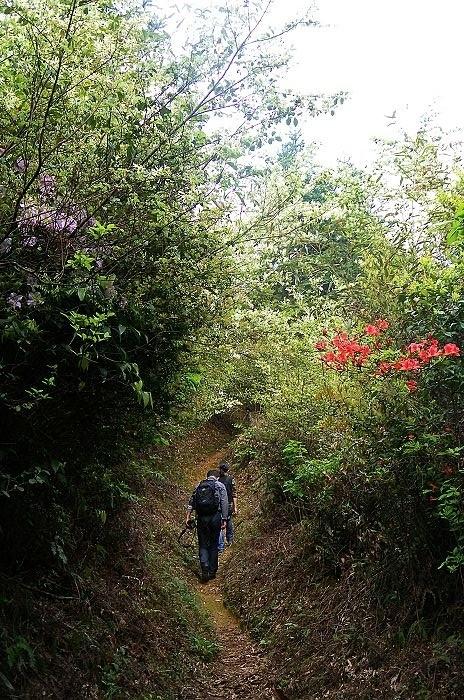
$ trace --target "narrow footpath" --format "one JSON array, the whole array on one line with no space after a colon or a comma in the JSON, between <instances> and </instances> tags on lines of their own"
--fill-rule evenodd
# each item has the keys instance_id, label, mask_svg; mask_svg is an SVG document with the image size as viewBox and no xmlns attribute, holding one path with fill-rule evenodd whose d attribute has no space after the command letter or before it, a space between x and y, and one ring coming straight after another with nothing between
<instances>
[{"instance_id":1,"label":"narrow footpath","mask_svg":"<svg viewBox=\"0 0 464 700\"><path fill-rule=\"evenodd\" d=\"M191 683L183 689L182 700L281 700L285 697L272 687L272 674L266 660L259 646L255 644L247 632L241 628L238 619L225 607L221 591L223 579L230 550L226 550L220 557L218 577L206 584L195 582L195 586L205 608L213 622L219 645L219 654L215 660L205 665L205 672L201 678L192 679ZM227 458L228 448L224 448L201 459L190 477L192 488L205 477L207 470L217 467L219 463ZM246 517L246 513L241 512L241 516ZM239 497L240 499L240 486L238 482Z\"/></svg>"}]
</instances>

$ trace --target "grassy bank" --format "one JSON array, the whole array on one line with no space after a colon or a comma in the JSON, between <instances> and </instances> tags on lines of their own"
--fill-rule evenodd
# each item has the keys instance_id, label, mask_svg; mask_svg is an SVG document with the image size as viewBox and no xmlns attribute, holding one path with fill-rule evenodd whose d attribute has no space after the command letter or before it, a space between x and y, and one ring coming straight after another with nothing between
<instances>
[{"instance_id":1,"label":"grassy bank","mask_svg":"<svg viewBox=\"0 0 464 700\"><path fill-rule=\"evenodd\" d=\"M143 700L173 700L178 697L185 677L194 675L201 662L210 658L216 649L213 630L198 600L189 572L196 564L196 552L182 547L176 540L182 526L187 492L181 484L183 471L197 459L202 450L215 449L224 442L223 430L208 425L192 433L171 447L147 449L134 456L144 476L144 485L119 514L104 523L97 543L77 553L65 577L44 571L39 579L28 576L1 578L0 607L2 638L5 654L1 664L0 696L15 698L129 698Z\"/></svg>"},{"instance_id":2,"label":"grassy bank","mask_svg":"<svg viewBox=\"0 0 464 700\"><path fill-rule=\"evenodd\" d=\"M321 563L318 542L313 539L307 521L291 522L284 511L266 501L264 508L260 505L263 487L258 466L252 463L240 473L241 482L253 482L250 521L239 529L238 543L228 566L225 591L227 603L240 617L269 656L285 694L294 700L344 699L369 700L373 697L442 700L462 697L464 692L464 639L462 635L462 605L435 604L432 593L425 595L420 609L411 598L398 600L392 587L379 595L372 565L358 565L348 559L338 572L329 572Z\"/></svg>"}]
</instances>

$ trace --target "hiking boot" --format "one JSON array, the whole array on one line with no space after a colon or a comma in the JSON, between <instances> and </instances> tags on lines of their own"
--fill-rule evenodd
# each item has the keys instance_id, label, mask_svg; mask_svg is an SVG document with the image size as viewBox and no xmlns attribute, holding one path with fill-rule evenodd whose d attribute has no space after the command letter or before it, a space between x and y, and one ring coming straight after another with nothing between
<instances>
[{"instance_id":1,"label":"hiking boot","mask_svg":"<svg viewBox=\"0 0 464 700\"><path fill-rule=\"evenodd\" d=\"M209 574L209 578L210 580L216 578L216 572L212 572Z\"/></svg>"},{"instance_id":2,"label":"hiking boot","mask_svg":"<svg viewBox=\"0 0 464 700\"><path fill-rule=\"evenodd\" d=\"M200 576L200 580L203 582L207 582L210 578L210 574L209 570L203 568Z\"/></svg>"}]
</instances>

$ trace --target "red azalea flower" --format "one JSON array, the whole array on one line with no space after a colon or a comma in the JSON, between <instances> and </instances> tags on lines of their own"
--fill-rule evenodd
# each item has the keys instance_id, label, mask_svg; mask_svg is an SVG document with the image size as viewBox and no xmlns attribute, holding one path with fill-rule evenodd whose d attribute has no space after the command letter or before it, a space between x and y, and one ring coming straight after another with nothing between
<instances>
[{"instance_id":1,"label":"red azalea flower","mask_svg":"<svg viewBox=\"0 0 464 700\"><path fill-rule=\"evenodd\" d=\"M407 359L402 359L398 361L395 365L396 368L401 371L409 371L416 370L420 368L420 364L418 360L410 358L405 358Z\"/></svg>"},{"instance_id":2,"label":"red azalea flower","mask_svg":"<svg viewBox=\"0 0 464 700\"><path fill-rule=\"evenodd\" d=\"M315 344L315 348L319 351L323 351L326 350L327 346L327 343L324 341L320 341Z\"/></svg>"},{"instance_id":3,"label":"red azalea flower","mask_svg":"<svg viewBox=\"0 0 464 700\"><path fill-rule=\"evenodd\" d=\"M340 332L333 338L332 342L335 347L340 348L344 347L348 340L348 335L344 332Z\"/></svg>"},{"instance_id":4,"label":"red azalea flower","mask_svg":"<svg viewBox=\"0 0 464 700\"><path fill-rule=\"evenodd\" d=\"M356 353L360 351L362 346L360 346L358 342L353 340L348 343L347 342L346 350L352 354Z\"/></svg>"},{"instance_id":5,"label":"red azalea flower","mask_svg":"<svg viewBox=\"0 0 464 700\"><path fill-rule=\"evenodd\" d=\"M335 362L337 358L335 353L332 351L330 351L324 354L322 358L324 361L328 363Z\"/></svg>"},{"instance_id":6,"label":"red azalea flower","mask_svg":"<svg viewBox=\"0 0 464 700\"><path fill-rule=\"evenodd\" d=\"M380 362L377 368L378 375L379 374L384 374L389 371L392 367L392 363L385 361L381 361L383 362Z\"/></svg>"},{"instance_id":7,"label":"red azalea flower","mask_svg":"<svg viewBox=\"0 0 464 700\"><path fill-rule=\"evenodd\" d=\"M443 350L443 355L448 356L460 356L460 349L456 344L452 343L448 343L444 345Z\"/></svg>"},{"instance_id":8,"label":"red azalea flower","mask_svg":"<svg viewBox=\"0 0 464 700\"><path fill-rule=\"evenodd\" d=\"M421 362L426 363L431 359L431 357L429 353L429 350L425 349L421 350L420 350L418 354L421 361Z\"/></svg>"},{"instance_id":9,"label":"red azalea flower","mask_svg":"<svg viewBox=\"0 0 464 700\"><path fill-rule=\"evenodd\" d=\"M360 346L359 348L359 352L362 356L367 357L372 351L370 347L368 346Z\"/></svg>"},{"instance_id":10,"label":"red azalea flower","mask_svg":"<svg viewBox=\"0 0 464 700\"><path fill-rule=\"evenodd\" d=\"M438 348L437 344L432 344L428 349L428 355L430 359L435 357L439 357L442 353Z\"/></svg>"},{"instance_id":11,"label":"red azalea flower","mask_svg":"<svg viewBox=\"0 0 464 700\"><path fill-rule=\"evenodd\" d=\"M411 354L418 353L420 353L423 347L423 343L411 343L408 347L407 351Z\"/></svg>"},{"instance_id":12,"label":"red azalea flower","mask_svg":"<svg viewBox=\"0 0 464 700\"><path fill-rule=\"evenodd\" d=\"M413 380L410 380L406 382L406 386L407 386L409 392L412 393L416 391L418 387L418 383L417 382Z\"/></svg>"},{"instance_id":13,"label":"red azalea flower","mask_svg":"<svg viewBox=\"0 0 464 700\"><path fill-rule=\"evenodd\" d=\"M375 325L381 330L386 330L388 329L390 324L385 320L383 319L379 319L375 321Z\"/></svg>"},{"instance_id":14,"label":"red azalea flower","mask_svg":"<svg viewBox=\"0 0 464 700\"><path fill-rule=\"evenodd\" d=\"M364 330L365 334L372 336L378 336L380 332L379 328L375 325L370 324L366 326Z\"/></svg>"}]
</instances>

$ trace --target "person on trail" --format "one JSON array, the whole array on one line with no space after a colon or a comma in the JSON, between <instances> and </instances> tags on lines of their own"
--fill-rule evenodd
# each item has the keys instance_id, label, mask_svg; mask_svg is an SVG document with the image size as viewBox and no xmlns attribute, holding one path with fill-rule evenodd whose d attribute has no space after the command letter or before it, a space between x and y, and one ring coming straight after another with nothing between
<instances>
[{"instance_id":1,"label":"person on trail","mask_svg":"<svg viewBox=\"0 0 464 700\"><path fill-rule=\"evenodd\" d=\"M236 482L232 475L229 474L229 466L226 462L219 465L220 474L219 481L225 486L227 493L229 507L225 533L222 529L220 535L218 549L219 553L224 552L225 543L226 541L228 546L232 545L234 536L233 516L238 513L237 504L237 497Z\"/></svg>"},{"instance_id":2,"label":"person on trail","mask_svg":"<svg viewBox=\"0 0 464 700\"><path fill-rule=\"evenodd\" d=\"M212 469L208 471L207 478L199 483L192 494L187 508L186 525L188 526L193 509L197 517L197 527L199 550L199 556L203 582L215 578L218 567L218 543L221 530L225 530L228 516L228 501L226 487L219 481L220 471Z\"/></svg>"}]
</instances>

